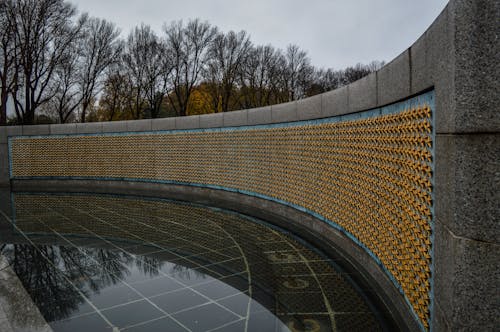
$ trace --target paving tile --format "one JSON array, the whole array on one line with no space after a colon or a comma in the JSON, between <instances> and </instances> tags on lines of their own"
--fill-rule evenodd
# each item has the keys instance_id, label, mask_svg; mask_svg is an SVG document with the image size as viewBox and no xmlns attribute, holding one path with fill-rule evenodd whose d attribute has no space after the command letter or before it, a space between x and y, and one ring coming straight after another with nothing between
<instances>
[{"instance_id":1,"label":"paving tile","mask_svg":"<svg viewBox=\"0 0 500 332\"><path fill-rule=\"evenodd\" d=\"M241 331L245 331L245 323L246 325L245 319L241 319L236 321L235 321L228 324L219 328L217 328L210 331L214 332L230 332ZM247 330L251 332L253 331Z\"/></svg>"},{"instance_id":2,"label":"paving tile","mask_svg":"<svg viewBox=\"0 0 500 332\"><path fill-rule=\"evenodd\" d=\"M145 300L141 301L135 302L127 305L119 306L101 311L102 314L117 327L122 328L151 320L157 318L164 316L164 313L163 313Z\"/></svg>"},{"instance_id":3,"label":"paving tile","mask_svg":"<svg viewBox=\"0 0 500 332\"><path fill-rule=\"evenodd\" d=\"M95 293L89 296L90 301L98 308L101 309L110 307L122 304L141 299L141 296L139 295L127 286L121 285L123 286L117 286L106 288L97 293Z\"/></svg>"},{"instance_id":4,"label":"paving tile","mask_svg":"<svg viewBox=\"0 0 500 332\"><path fill-rule=\"evenodd\" d=\"M279 320L276 316L269 311L265 310L265 311L256 312L250 316L248 324L248 331L289 331L285 324Z\"/></svg>"},{"instance_id":5,"label":"paving tile","mask_svg":"<svg viewBox=\"0 0 500 332\"><path fill-rule=\"evenodd\" d=\"M180 283L189 286L205 283L216 280L218 280L204 273L188 268L180 269L183 268L182 266L173 271L171 269L169 275L176 279Z\"/></svg>"},{"instance_id":6,"label":"paving tile","mask_svg":"<svg viewBox=\"0 0 500 332\"><path fill-rule=\"evenodd\" d=\"M173 315L173 317L185 325L193 331L205 331L216 328L229 323L238 319L238 317L217 305L212 303Z\"/></svg>"},{"instance_id":7,"label":"paving tile","mask_svg":"<svg viewBox=\"0 0 500 332\"><path fill-rule=\"evenodd\" d=\"M106 322L103 318L96 313L90 315L82 316L66 320L59 321L53 322L49 324L54 332L74 332L103 331L112 331L112 328Z\"/></svg>"},{"instance_id":8,"label":"paving tile","mask_svg":"<svg viewBox=\"0 0 500 332\"><path fill-rule=\"evenodd\" d=\"M168 317L157 319L149 322L134 326L126 328L122 331L131 332L146 332L144 331L151 332L176 332L187 331L186 329L177 323L172 319Z\"/></svg>"},{"instance_id":9,"label":"paving tile","mask_svg":"<svg viewBox=\"0 0 500 332\"><path fill-rule=\"evenodd\" d=\"M193 289L212 299L218 299L232 295L234 295L240 292L239 290L223 282L217 280L211 283L208 283L196 286L193 286Z\"/></svg>"},{"instance_id":10,"label":"paving tile","mask_svg":"<svg viewBox=\"0 0 500 332\"><path fill-rule=\"evenodd\" d=\"M202 304L207 303L209 300L202 296L196 293L191 290L186 288L178 291L172 292L154 297L150 298L150 300L168 313L175 313L179 311L183 310Z\"/></svg>"},{"instance_id":11,"label":"paving tile","mask_svg":"<svg viewBox=\"0 0 500 332\"><path fill-rule=\"evenodd\" d=\"M130 286L146 297L148 297L167 292L179 289L184 287L183 285L171 278L165 276L136 283Z\"/></svg>"},{"instance_id":12,"label":"paving tile","mask_svg":"<svg viewBox=\"0 0 500 332\"><path fill-rule=\"evenodd\" d=\"M244 293L238 293L236 295L217 300L216 302L228 308L232 311L242 316L246 316L248 308L253 306L255 301L246 294Z\"/></svg>"}]
</instances>

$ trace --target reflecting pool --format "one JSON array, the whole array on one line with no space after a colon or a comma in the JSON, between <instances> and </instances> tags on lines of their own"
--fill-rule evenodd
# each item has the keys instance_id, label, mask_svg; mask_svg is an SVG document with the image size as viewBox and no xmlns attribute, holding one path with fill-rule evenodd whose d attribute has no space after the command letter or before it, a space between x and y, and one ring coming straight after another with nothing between
<instances>
[{"instance_id":1,"label":"reflecting pool","mask_svg":"<svg viewBox=\"0 0 500 332\"><path fill-rule=\"evenodd\" d=\"M382 313L370 302L371 290L356 285L348 272L341 270L336 257L328 257L318 250L291 234L261 221L227 211L166 200L119 196L78 194L41 194L19 193L10 195L10 209L3 208L0 226L1 270L0 279L0 312L9 317L4 328L32 331L243 331L374 331L387 329Z\"/></svg>"}]
</instances>

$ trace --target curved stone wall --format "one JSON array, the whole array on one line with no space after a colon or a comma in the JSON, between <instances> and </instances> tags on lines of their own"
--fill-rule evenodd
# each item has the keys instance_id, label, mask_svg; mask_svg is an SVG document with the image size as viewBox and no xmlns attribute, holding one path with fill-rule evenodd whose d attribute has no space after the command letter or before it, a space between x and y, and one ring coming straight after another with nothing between
<instances>
[{"instance_id":1,"label":"curved stone wall","mask_svg":"<svg viewBox=\"0 0 500 332\"><path fill-rule=\"evenodd\" d=\"M145 181L208 187L239 192L279 202L307 212L338 229L367 251L383 268L401 291L424 327L429 328L431 285L431 268L433 139L432 124L433 91L400 103L352 115L274 125L236 127L220 129L153 131L137 133L85 134L13 137L9 140L10 172L11 180L59 179Z\"/></svg>"},{"instance_id":2,"label":"curved stone wall","mask_svg":"<svg viewBox=\"0 0 500 332\"><path fill-rule=\"evenodd\" d=\"M402 292L423 327L435 330L474 329L493 329L500 324L498 309L489 292L498 285L499 239L497 193L493 183L497 183L500 121L498 114L498 22L500 3L492 0L470 1L452 0L428 30L407 50L379 71L343 88L296 102L228 113L165 119L82 124L7 127L0 129L1 181L16 185L32 176L71 181L95 178L95 183L115 179L163 181L173 187L183 184L194 184L216 189L233 190L244 196L254 195L307 213L343 232L350 237L354 246L362 246ZM8 136L11 143L12 157L9 177ZM115 147L119 148L119 156L113 153Z\"/></svg>"}]
</instances>

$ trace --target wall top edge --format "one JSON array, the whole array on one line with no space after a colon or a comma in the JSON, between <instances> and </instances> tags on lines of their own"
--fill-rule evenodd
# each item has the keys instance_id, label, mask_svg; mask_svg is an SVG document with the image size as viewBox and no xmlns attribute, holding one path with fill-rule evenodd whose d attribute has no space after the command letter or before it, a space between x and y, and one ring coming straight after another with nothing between
<instances>
[{"instance_id":1,"label":"wall top edge","mask_svg":"<svg viewBox=\"0 0 500 332\"><path fill-rule=\"evenodd\" d=\"M138 126L138 130L128 129L119 130L113 127L111 131L87 131L83 132L75 131L64 131L47 133L43 131L37 133L36 130L31 130L30 134L22 133L7 135L5 143L10 143L10 139L59 137L82 136L116 136L139 135L162 134L200 132L220 132L244 130L259 130L274 129L305 126L311 126L330 123L336 123L350 121L355 121L385 115L399 113L402 109L407 110L419 107L429 106L433 111L435 103L435 95L434 90L430 90L423 93L392 104L363 111L321 118L300 120L299 121L277 122L261 124L241 125L225 126L219 125L212 127L187 127L175 128L171 124L165 128L158 126L152 129L148 126L144 127Z\"/></svg>"}]
</instances>

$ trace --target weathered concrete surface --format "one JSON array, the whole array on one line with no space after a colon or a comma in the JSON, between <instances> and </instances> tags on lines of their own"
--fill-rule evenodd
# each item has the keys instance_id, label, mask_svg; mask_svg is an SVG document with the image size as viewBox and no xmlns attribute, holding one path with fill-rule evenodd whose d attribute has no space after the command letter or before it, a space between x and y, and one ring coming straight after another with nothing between
<instances>
[{"instance_id":1,"label":"weathered concrete surface","mask_svg":"<svg viewBox=\"0 0 500 332\"><path fill-rule=\"evenodd\" d=\"M200 124L200 116L198 115L193 115L195 116L177 117L175 119L175 129L192 129L199 128Z\"/></svg>"},{"instance_id":2,"label":"weathered concrete surface","mask_svg":"<svg viewBox=\"0 0 500 332\"><path fill-rule=\"evenodd\" d=\"M243 110L239 111L227 112L223 113L223 123L225 127L242 126L244 126L248 124L248 119L247 110Z\"/></svg>"},{"instance_id":3,"label":"weathered concrete surface","mask_svg":"<svg viewBox=\"0 0 500 332\"><path fill-rule=\"evenodd\" d=\"M152 120L150 119L143 119L145 120L127 121L126 120L127 131L130 132L134 132L151 131L152 129Z\"/></svg>"},{"instance_id":4,"label":"weathered concrete surface","mask_svg":"<svg viewBox=\"0 0 500 332\"><path fill-rule=\"evenodd\" d=\"M353 83L348 86L348 93L349 113L365 110L378 106L377 99L377 77L378 73L375 72Z\"/></svg>"},{"instance_id":5,"label":"weathered concrete surface","mask_svg":"<svg viewBox=\"0 0 500 332\"><path fill-rule=\"evenodd\" d=\"M22 135L46 135L50 134L50 129L49 125L37 125L35 126L22 126Z\"/></svg>"},{"instance_id":6,"label":"weathered concrete surface","mask_svg":"<svg viewBox=\"0 0 500 332\"><path fill-rule=\"evenodd\" d=\"M383 105L391 103L397 100L407 98L410 94L410 80L411 76L410 65L410 48L396 58L390 63L379 70L377 76L377 101L379 105Z\"/></svg>"},{"instance_id":7,"label":"weathered concrete surface","mask_svg":"<svg viewBox=\"0 0 500 332\"><path fill-rule=\"evenodd\" d=\"M216 114L210 114L200 115L200 128L212 128L223 127L224 123L224 118L222 113L218 113Z\"/></svg>"},{"instance_id":8,"label":"weathered concrete surface","mask_svg":"<svg viewBox=\"0 0 500 332\"><path fill-rule=\"evenodd\" d=\"M328 92L321 95L322 97L321 111L322 117L328 117L341 115L349 113L349 86L347 86Z\"/></svg>"},{"instance_id":9,"label":"weathered concrete surface","mask_svg":"<svg viewBox=\"0 0 500 332\"><path fill-rule=\"evenodd\" d=\"M433 316L437 331L445 330L484 331L494 331L500 324L500 317L498 313L498 297L496 296L500 282L500 262L498 258L500 247L499 243L479 241L458 236L449 230L444 224L437 220L435 224L435 255L434 285L435 307L438 311Z\"/></svg>"},{"instance_id":10,"label":"weathered concrete surface","mask_svg":"<svg viewBox=\"0 0 500 332\"><path fill-rule=\"evenodd\" d=\"M153 131L164 130L171 130L176 129L176 118L171 117L169 118L156 119L152 120L152 129Z\"/></svg>"},{"instance_id":11,"label":"weathered concrete surface","mask_svg":"<svg viewBox=\"0 0 500 332\"><path fill-rule=\"evenodd\" d=\"M49 128L50 132L50 134L75 134L77 131L77 126L76 122L71 124L51 124Z\"/></svg>"},{"instance_id":12,"label":"weathered concrete surface","mask_svg":"<svg viewBox=\"0 0 500 332\"><path fill-rule=\"evenodd\" d=\"M271 123L272 118L271 115L271 106L267 106L265 107L250 109L248 111L248 125L259 125L264 124Z\"/></svg>"},{"instance_id":13,"label":"weathered concrete surface","mask_svg":"<svg viewBox=\"0 0 500 332\"><path fill-rule=\"evenodd\" d=\"M271 106L271 118L272 118L271 122L273 123L286 122L290 122L299 120L297 112L297 101L281 104ZM309 103L312 99L308 99Z\"/></svg>"},{"instance_id":14,"label":"weathered concrete surface","mask_svg":"<svg viewBox=\"0 0 500 332\"><path fill-rule=\"evenodd\" d=\"M306 120L318 118L322 117L321 109L322 105L322 99L323 95L322 94L300 100L297 101L297 113L299 120Z\"/></svg>"},{"instance_id":15,"label":"weathered concrete surface","mask_svg":"<svg viewBox=\"0 0 500 332\"><path fill-rule=\"evenodd\" d=\"M18 331L29 332L52 332L52 330L45 320L29 295L24 288L16 274L9 265L7 260L4 256L0 254L0 331L5 332L14 332Z\"/></svg>"},{"instance_id":16,"label":"weathered concrete surface","mask_svg":"<svg viewBox=\"0 0 500 332\"><path fill-rule=\"evenodd\" d=\"M499 196L500 178L499 170L500 162L500 134L477 134L473 135L437 135L436 139L435 194L435 217L440 220L457 236L480 241L500 243L500 223L498 219L500 213Z\"/></svg>"},{"instance_id":17,"label":"weathered concrete surface","mask_svg":"<svg viewBox=\"0 0 500 332\"><path fill-rule=\"evenodd\" d=\"M77 123L76 126L76 133L79 134L97 133L101 133L102 131L102 127L103 123L97 122L95 123Z\"/></svg>"}]
</instances>

